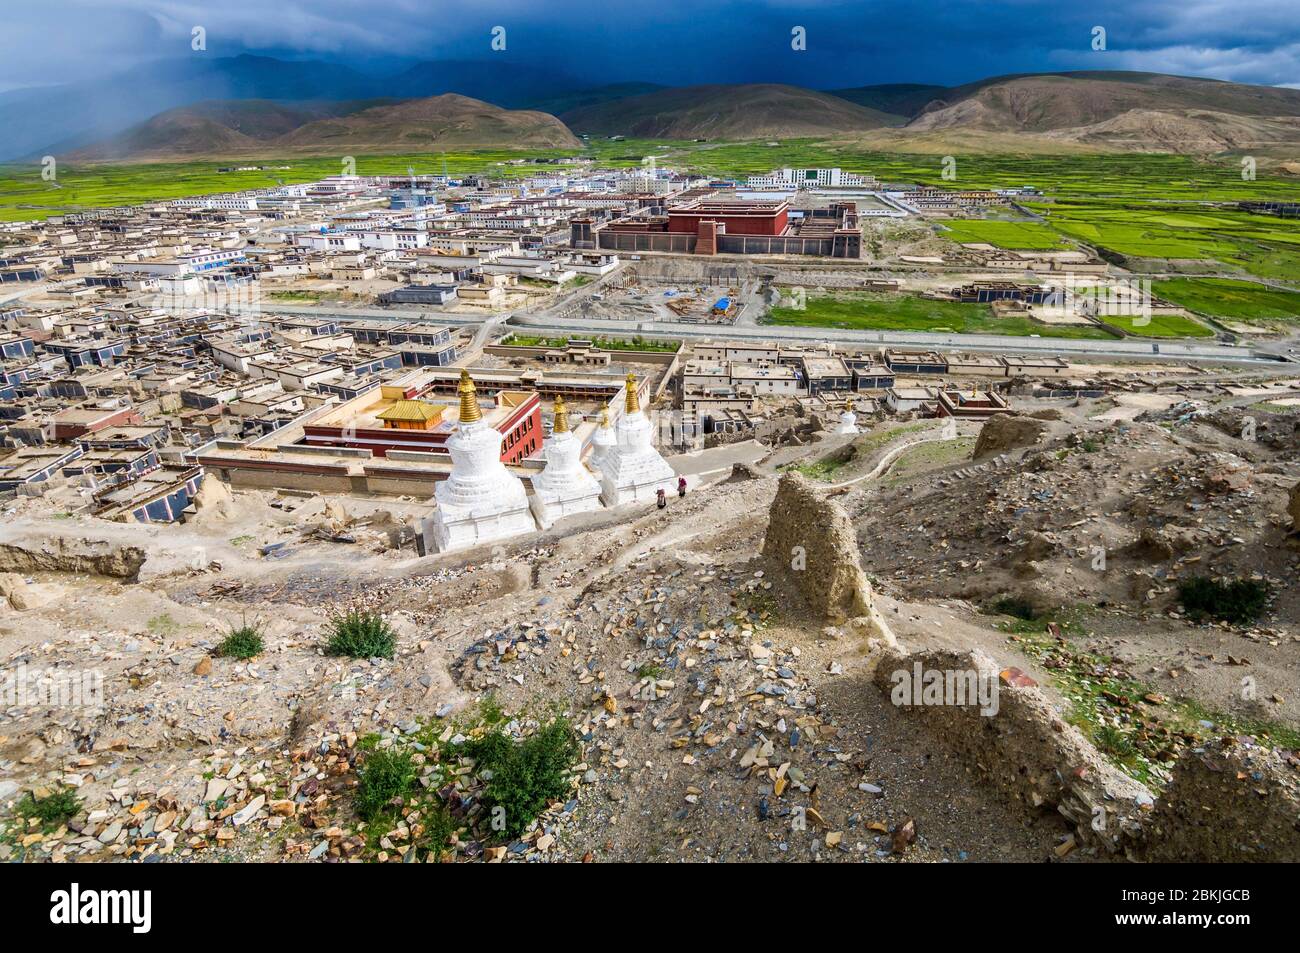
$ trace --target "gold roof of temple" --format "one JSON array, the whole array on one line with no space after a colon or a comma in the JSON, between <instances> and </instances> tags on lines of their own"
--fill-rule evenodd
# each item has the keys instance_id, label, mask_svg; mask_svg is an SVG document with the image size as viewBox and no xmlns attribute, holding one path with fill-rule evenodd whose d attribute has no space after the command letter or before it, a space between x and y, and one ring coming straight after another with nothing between
<instances>
[{"instance_id":1,"label":"gold roof of temple","mask_svg":"<svg viewBox=\"0 0 1300 953\"><path fill-rule=\"evenodd\" d=\"M554 418L553 433L565 433L569 432L567 409L562 396L557 396L554 405Z\"/></svg>"},{"instance_id":2,"label":"gold roof of temple","mask_svg":"<svg viewBox=\"0 0 1300 953\"><path fill-rule=\"evenodd\" d=\"M443 412L442 408L422 400L404 399L396 401L391 405L375 415L378 419L386 421L413 422L425 422L440 417Z\"/></svg>"},{"instance_id":3,"label":"gold roof of temple","mask_svg":"<svg viewBox=\"0 0 1300 953\"><path fill-rule=\"evenodd\" d=\"M483 419L478 402L475 386L467 369L462 369L460 380L457 390L460 400L459 423L464 424L473 423Z\"/></svg>"},{"instance_id":4,"label":"gold roof of temple","mask_svg":"<svg viewBox=\"0 0 1300 953\"><path fill-rule=\"evenodd\" d=\"M639 397L637 389L637 383L635 374L629 371L626 378L625 387L625 412L630 415L640 412Z\"/></svg>"}]
</instances>

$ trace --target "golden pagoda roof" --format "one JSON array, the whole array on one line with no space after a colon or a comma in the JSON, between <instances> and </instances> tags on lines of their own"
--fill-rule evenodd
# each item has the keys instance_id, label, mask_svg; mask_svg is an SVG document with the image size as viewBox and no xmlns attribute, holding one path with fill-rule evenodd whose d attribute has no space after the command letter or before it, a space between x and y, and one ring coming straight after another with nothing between
<instances>
[{"instance_id":1,"label":"golden pagoda roof","mask_svg":"<svg viewBox=\"0 0 1300 953\"><path fill-rule=\"evenodd\" d=\"M462 369L457 392L460 398L460 406L459 421L462 425L479 421L482 417L476 393L476 389L467 369Z\"/></svg>"},{"instance_id":2,"label":"golden pagoda roof","mask_svg":"<svg viewBox=\"0 0 1300 953\"><path fill-rule=\"evenodd\" d=\"M639 402L639 395L637 389L637 383L635 374L629 371L626 378L625 387L625 411L628 415L638 413L640 409Z\"/></svg>"},{"instance_id":3,"label":"golden pagoda roof","mask_svg":"<svg viewBox=\"0 0 1300 953\"><path fill-rule=\"evenodd\" d=\"M567 409L562 396L557 396L554 405L554 418L553 433L565 433L569 431Z\"/></svg>"},{"instance_id":4,"label":"golden pagoda roof","mask_svg":"<svg viewBox=\"0 0 1300 953\"><path fill-rule=\"evenodd\" d=\"M443 412L443 408L425 401L416 399L404 399L393 402L393 404L376 414L377 419L386 421L405 422L426 422L440 417Z\"/></svg>"}]
</instances>

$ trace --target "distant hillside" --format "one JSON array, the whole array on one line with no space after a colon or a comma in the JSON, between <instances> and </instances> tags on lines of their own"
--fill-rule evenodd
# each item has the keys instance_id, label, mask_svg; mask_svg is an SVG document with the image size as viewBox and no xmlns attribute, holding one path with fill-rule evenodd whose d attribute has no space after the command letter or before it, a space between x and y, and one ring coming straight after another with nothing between
<instances>
[{"instance_id":1,"label":"distant hillside","mask_svg":"<svg viewBox=\"0 0 1300 953\"><path fill-rule=\"evenodd\" d=\"M905 121L921 112L926 105L948 92L948 87L924 84L884 84L879 85L833 90L833 94L862 106L877 110L883 113L896 116Z\"/></svg>"},{"instance_id":2,"label":"distant hillside","mask_svg":"<svg viewBox=\"0 0 1300 953\"><path fill-rule=\"evenodd\" d=\"M872 129L893 123L895 118L827 93L777 84L715 85L668 89L567 111L559 117L575 132L599 135L623 135L643 138L740 140L744 139L825 136Z\"/></svg>"},{"instance_id":3,"label":"distant hillside","mask_svg":"<svg viewBox=\"0 0 1300 953\"><path fill-rule=\"evenodd\" d=\"M252 99L208 101L165 111L116 135L73 152L71 158L86 161L161 159L191 156L228 156L251 155L262 149L266 143L319 119L343 115L391 102L386 100L364 100L289 102Z\"/></svg>"},{"instance_id":4,"label":"distant hillside","mask_svg":"<svg viewBox=\"0 0 1300 953\"><path fill-rule=\"evenodd\" d=\"M508 110L465 96L447 94L367 109L347 116L320 120L304 125L276 141L276 145L300 153L337 149L344 143L349 149L379 152L404 152L423 149L460 148L581 148L581 142L554 116L537 111Z\"/></svg>"},{"instance_id":5,"label":"distant hillside","mask_svg":"<svg viewBox=\"0 0 1300 953\"><path fill-rule=\"evenodd\" d=\"M1001 77L949 89L933 100L907 125L909 130L975 129L988 131L1045 134L1116 146L1178 152L1212 152L1240 148L1255 142L1273 142L1287 138L1292 124L1286 120L1300 116L1300 90L1245 85L1212 80L1144 73L1078 72Z\"/></svg>"},{"instance_id":6,"label":"distant hillside","mask_svg":"<svg viewBox=\"0 0 1300 953\"><path fill-rule=\"evenodd\" d=\"M627 82L584 89L536 99L530 99L519 103L517 107L537 110L559 116L566 112L573 111L583 107L625 99L663 90L669 88L659 84L644 82Z\"/></svg>"},{"instance_id":7,"label":"distant hillside","mask_svg":"<svg viewBox=\"0 0 1300 953\"><path fill-rule=\"evenodd\" d=\"M284 103L262 100L212 101L165 111L115 136L74 152L69 158L85 161L152 161L204 157L219 158L359 152L382 153L451 148L578 148L581 144L557 118L541 112L507 110L463 96L445 95L422 99Z\"/></svg>"},{"instance_id":8,"label":"distant hillside","mask_svg":"<svg viewBox=\"0 0 1300 953\"><path fill-rule=\"evenodd\" d=\"M585 89L589 84L554 70L513 63L501 56L485 61L429 61L418 63L393 76L375 82L376 94L404 98L423 98L449 93L454 93L513 109L537 107L533 104L538 98L560 96Z\"/></svg>"},{"instance_id":9,"label":"distant hillside","mask_svg":"<svg viewBox=\"0 0 1300 953\"><path fill-rule=\"evenodd\" d=\"M316 61L288 61L248 54L231 57L188 56L140 65L91 83L18 89L0 93L0 160L67 152L119 133L166 110L202 101L255 99L289 101L314 100L350 100L389 94L380 90L374 79L343 66Z\"/></svg>"}]
</instances>

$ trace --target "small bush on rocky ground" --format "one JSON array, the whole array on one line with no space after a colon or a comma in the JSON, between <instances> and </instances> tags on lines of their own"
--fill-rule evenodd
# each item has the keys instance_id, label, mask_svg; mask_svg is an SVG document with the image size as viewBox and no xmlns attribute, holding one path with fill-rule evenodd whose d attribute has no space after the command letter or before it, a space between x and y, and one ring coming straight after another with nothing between
<instances>
[{"instance_id":1,"label":"small bush on rocky ground","mask_svg":"<svg viewBox=\"0 0 1300 953\"><path fill-rule=\"evenodd\" d=\"M1193 577L1179 583L1179 598L1189 615L1194 619L1198 620L1208 617L1235 624L1246 624L1255 621L1264 612L1270 592L1268 585L1261 581L1249 579L1238 579L1222 581L1204 577Z\"/></svg>"},{"instance_id":2,"label":"small bush on rocky ground","mask_svg":"<svg viewBox=\"0 0 1300 953\"><path fill-rule=\"evenodd\" d=\"M237 627L232 626L227 635L216 649L217 656L247 660L261 653L265 648L261 625L257 623L249 623L245 620Z\"/></svg>"},{"instance_id":3,"label":"small bush on rocky ground","mask_svg":"<svg viewBox=\"0 0 1300 953\"><path fill-rule=\"evenodd\" d=\"M44 797L37 798L31 791L17 804L16 813L20 816L28 819L35 818L39 820L44 830L50 830L58 827L70 820L81 810L81 800L71 788L62 788Z\"/></svg>"},{"instance_id":4,"label":"small bush on rocky ground","mask_svg":"<svg viewBox=\"0 0 1300 953\"><path fill-rule=\"evenodd\" d=\"M425 829L420 843L436 859L440 858L450 847L458 826L447 809L439 804L426 806L422 817Z\"/></svg>"},{"instance_id":5,"label":"small bush on rocky ground","mask_svg":"<svg viewBox=\"0 0 1300 953\"><path fill-rule=\"evenodd\" d=\"M467 743L465 753L475 760L477 770L490 776L486 783L484 800L490 809L502 808L504 827L500 832L507 837L518 837L550 802L567 796L570 790L570 772L580 756L581 748L568 719L558 716L527 737L517 741L501 729L493 730Z\"/></svg>"},{"instance_id":6,"label":"small bush on rocky ground","mask_svg":"<svg viewBox=\"0 0 1300 953\"><path fill-rule=\"evenodd\" d=\"M1013 596L1005 596L992 603L989 608L993 613L1008 615L1026 621L1034 621L1039 617L1031 603L1021 598Z\"/></svg>"},{"instance_id":7,"label":"small bush on rocky ground","mask_svg":"<svg viewBox=\"0 0 1300 953\"><path fill-rule=\"evenodd\" d=\"M368 756L358 775L358 785L355 796L355 804L358 815L366 820L374 819L394 806L394 801L411 791L418 777L418 768L408 751L376 750Z\"/></svg>"},{"instance_id":8,"label":"small bush on rocky ground","mask_svg":"<svg viewBox=\"0 0 1300 953\"><path fill-rule=\"evenodd\" d=\"M346 656L354 658L393 657L396 643L396 635L383 617L376 613L353 610L344 614L332 616L329 624L326 654L334 656Z\"/></svg>"}]
</instances>

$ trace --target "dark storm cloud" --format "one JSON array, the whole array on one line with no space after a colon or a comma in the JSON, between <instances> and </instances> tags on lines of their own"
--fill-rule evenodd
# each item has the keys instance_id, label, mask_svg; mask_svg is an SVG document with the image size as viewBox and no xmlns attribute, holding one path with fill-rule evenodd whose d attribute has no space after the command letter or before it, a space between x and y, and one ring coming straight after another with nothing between
<instances>
[{"instance_id":1,"label":"dark storm cloud","mask_svg":"<svg viewBox=\"0 0 1300 953\"><path fill-rule=\"evenodd\" d=\"M498 54L563 71L593 83L637 78L668 83L786 81L825 88L888 81L956 83L1001 73L1057 69L1132 69L1194 74L1248 82L1300 84L1300 5L1291 0L1147 0L1062 4L1059 0L818 2L767 2L531 0L223 0L203 3L172 0L45 0L6 10L6 29L0 41L0 87L55 84L146 61L190 54L191 30L203 26L212 55L260 51L373 65L428 59L484 59ZM492 27L506 27L507 51L495 54L490 49ZM808 51L791 50L791 29L799 25L807 30ZM1107 31L1107 50L1092 50L1092 29L1099 25Z\"/></svg>"}]
</instances>

